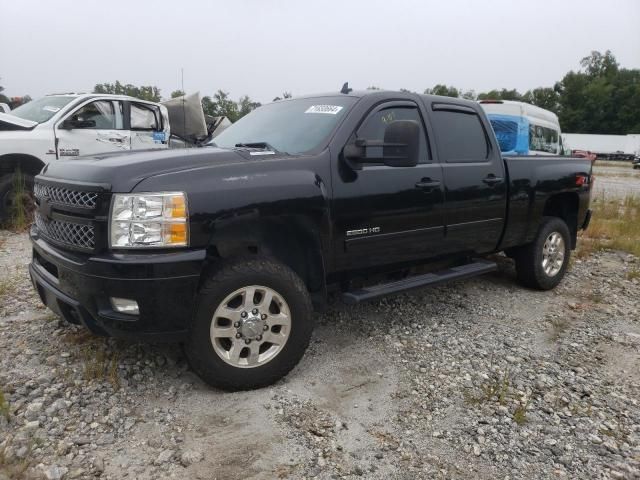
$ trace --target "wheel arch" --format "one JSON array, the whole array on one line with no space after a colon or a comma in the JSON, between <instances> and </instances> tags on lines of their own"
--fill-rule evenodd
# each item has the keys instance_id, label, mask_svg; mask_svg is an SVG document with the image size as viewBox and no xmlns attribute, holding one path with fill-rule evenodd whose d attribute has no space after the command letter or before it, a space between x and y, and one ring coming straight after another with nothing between
<instances>
[{"instance_id":1,"label":"wheel arch","mask_svg":"<svg viewBox=\"0 0 640 480\"><path fill-rule=\"evenodd\" d=\"M27 154L6 154L1 156L0 157L0 176L11 174L19 168L22 173L37 176L45 165L43 161L37 157Z\"/></svg>"},{"instance_id":2,"label":"wheel arch","mask_svg":"<svg viewBox=\"0 0 640 480\"><path fill-rule=\"evenodd\" d=\"M217 229L211 238L207 251L206 267L202 277L203 281L221 261L236 257L251 255L258 255L270 257L288 266L303 280L315 303L324 296L326 291L324 258L320 234L316 225L308 218L300 216L280 216L271 218L263 218L234 223Z\"/></svg>"},{"instance_id":3,"label":"wheel arch","mask_svg":"<svg viewBox=\"0 0 640 480\"><path fill-rule=\"evenodd\" d=\"M562 192L554 195L548 198L545 203L542 214L544 216L557 217L562 219L568 226L571 236L571 248L575 250L577 242L579 203L579 195L575 192Z\"/></svg>"}]
</instances>

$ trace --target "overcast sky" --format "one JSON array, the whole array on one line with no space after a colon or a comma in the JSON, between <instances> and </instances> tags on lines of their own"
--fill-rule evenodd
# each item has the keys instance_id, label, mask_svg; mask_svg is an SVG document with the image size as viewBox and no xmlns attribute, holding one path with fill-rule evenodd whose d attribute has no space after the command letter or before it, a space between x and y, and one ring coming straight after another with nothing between
<instances>
[{"instance_id":1,"label":"overcast sky","mask_svg":"<svg viewBox=\"0 0 640 480\"><path fill-rule=\"evenodd\" d=\"M263 103L288 90L295 95L338 90L345 80L358 90L373 85L389 89L405 88L420 91L439 83L480 91L505 87L522 91L539 86L550 86L570 69L579 69L579 60L594 50L611 50L624 68L640 68L640 0L561 0L495 1L447 0L429 1L395 0L328 1L270 0L202 1L84 0L0 0L0 82L8 96L28 94L35 98L51 92L90 91L96 83L120 81L125 83L159 86L164 97L180 87L180 69L184 67L184 84L187 92L200 91L204 96L224 88L234 99L246 94Z\"/></svg>"}]
</instances>

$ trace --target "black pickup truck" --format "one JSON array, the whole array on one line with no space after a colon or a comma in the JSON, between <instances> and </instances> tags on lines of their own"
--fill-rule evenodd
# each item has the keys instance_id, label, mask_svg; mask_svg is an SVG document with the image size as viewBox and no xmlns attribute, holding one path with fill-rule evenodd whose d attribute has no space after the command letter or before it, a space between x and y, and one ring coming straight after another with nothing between
<instances>
[{"instance_id":1,"label":"black pickup truck","mask_svg":"<svg viewBox=\"0 0 640 480\"><path fill-rule=\"evenodd\" d=\"M82 324L96 334L183 342L192 368L209 384L225 389L247 389L268 385L287 374L301 358L313 333L313 308L321 309L329 295L338 293L348 304L491 271L497 267L486 255L503 251L515 260L518 280L529 288L550 289L559 283L565 272L578 232L589 224L592 165L588 159L546 156L503 158L486 115L477 103L458 99L387 91L344 92L285 100L261 107L234 124L201 149L114 154L52 163L35 180L36 216L30 235L34 252L29 274L44 304L71 323Z\"/></svg>"}]
</instances>

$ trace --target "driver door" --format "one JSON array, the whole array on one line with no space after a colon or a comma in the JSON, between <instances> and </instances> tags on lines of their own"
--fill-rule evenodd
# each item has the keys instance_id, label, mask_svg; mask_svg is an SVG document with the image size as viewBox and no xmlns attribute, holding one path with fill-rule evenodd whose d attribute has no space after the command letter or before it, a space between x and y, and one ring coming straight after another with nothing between
<instances>
[{"instance_id":1,"label":"driver door","mask_svg":"<svg viewBox=\"0 0 640 480\"><path fill-rule=\"evenodd\" d=\"M57 157L61 159L127 150L131 148L129 131L124 129L122 109L122 102L109 100L95 100L84 105L69 114L56 126L57 152Z\"/></svg>"},{"instance_id":2,"label":"driver door","mask_svg":"<svg viewBox=\"0 0 640 480\"><path fill-rule=\"evenodd\" d=\"M356 269L429 257L436 254L444 238L444 189L441 165L435 163L431 154L421 111L418 105L412 102L396 101L382 104L371 111L354 133L350 141L357 139L383 141L386 125L397 120L408 120L416 122L420 128L419 164L409 167L393 167L380 164L363 165L361 170L351 170L341 158L333 178L334 199L332 208L336 239L335 256L338 269Z\"/></svg>"}]
</instances>

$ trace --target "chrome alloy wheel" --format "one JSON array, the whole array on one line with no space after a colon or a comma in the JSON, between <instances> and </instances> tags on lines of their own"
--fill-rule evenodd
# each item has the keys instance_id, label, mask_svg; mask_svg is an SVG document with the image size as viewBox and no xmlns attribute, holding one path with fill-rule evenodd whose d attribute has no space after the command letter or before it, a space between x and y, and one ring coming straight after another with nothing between
<instances>
[{"instance_id":1,"label":"chrome alloy wheel","mask_svg":"<svg viewBox=\"0 0 640 480\"><path fill-rule=\"evenodd\" d=\"M551 232L547 238L543 246L542 259L542 264L543 270L548 277L553 277L559 273L563 266L566 250L565 242L561 234L557 232Z\"/></svg>"},{"instance_id":2,"label":"chrome alloy wheel","mask_svg":"<svg viewBox=\"0 0 640 480\"><path fill-rule=\"evenodd\" d=\"M289 307L283 297L274 290L268 287L254 285L241 288L228 295L217 308L211 321L210 336L214 350L221 359L232 366L240 368L251 368L264 365L277 356L285 345L289 337L291 328L291 315Z\"/></svg>"}]
</instances>

